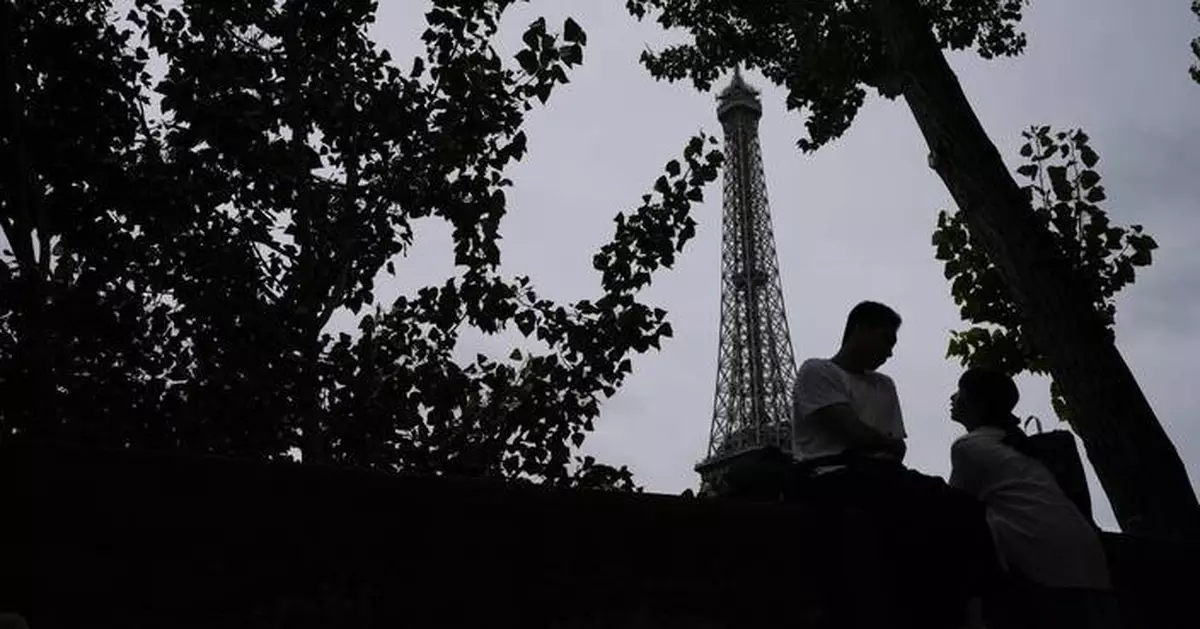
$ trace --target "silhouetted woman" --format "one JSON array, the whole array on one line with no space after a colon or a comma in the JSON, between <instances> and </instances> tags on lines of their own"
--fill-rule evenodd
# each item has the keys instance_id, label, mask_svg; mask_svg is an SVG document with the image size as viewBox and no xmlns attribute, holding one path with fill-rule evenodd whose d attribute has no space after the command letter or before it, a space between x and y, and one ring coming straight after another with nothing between
<instances>
[{"instance_id":1,"label":"silhouetted woman","mask_svg":"<svg viewBox=\"0 0 1200 629\"><path fill-rule=\"evenodd\" d=\"M974 495L986 505L986 516L1005 577L996 595L984 601L984 621L989 629L1012 627L1118 627L1108 566L1098 534L1078 507L1066 496L1049 470L1028 452L1027 438L1013 412L1020 395L1010 376L989 370L973 369L964 373L952 398L951 418L968 430L951 447L952 472L949 484Z\"/></svg>"}]
</instances>

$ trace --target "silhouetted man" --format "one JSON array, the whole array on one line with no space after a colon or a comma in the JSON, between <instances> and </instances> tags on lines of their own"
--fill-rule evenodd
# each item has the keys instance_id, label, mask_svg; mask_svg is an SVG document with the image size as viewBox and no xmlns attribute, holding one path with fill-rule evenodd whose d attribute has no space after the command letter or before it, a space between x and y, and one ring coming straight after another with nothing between
<instances>
[{"instance_id":1,"label":"silhouetted man","mask_svg":"<svg viewBox=\"0 0 1200 629\"><path fill-rule=\"evenodd\" d=\"M840 348L831 359L815 358L806 360L799 369L794 391L793 432L793 452L798 461L818 475L868 460L900 465L906 452L904 440L906 436L898 395L892 378L877 371L892 355L901 321L900 316L888 306L875 302L865 301L855 306L849 314Z\"/></svg>"}]
</instances>

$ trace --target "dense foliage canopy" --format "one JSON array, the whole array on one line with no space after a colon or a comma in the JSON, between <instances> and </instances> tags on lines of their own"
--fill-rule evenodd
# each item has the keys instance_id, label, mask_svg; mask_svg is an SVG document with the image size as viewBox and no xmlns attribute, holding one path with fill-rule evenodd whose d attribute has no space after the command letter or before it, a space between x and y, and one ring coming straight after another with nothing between
<instances>
[{"instance_id":1,"label":"dense foliage canopy","mask_svg":"<svg viewBox=\"0 0 1200 629\"><path fill-rule=\"evenodd\" d=\"M593 258L604 289L593 299L563 305L540 297L531 278L504 275L499 247L509 166L526 156L525 116L550 97L582 60L587 34L570 18L555 31L541 18L527 25L516 59L501 59L493 46L500 18L513 1L436 0L427 15L424 56L399 63L368 36L378 3L366 0L135 1L127 15L117 15L107 0L30 0L4 4L5 97L0 139L7 162L0 190L0 223L6 245L0 259L0 437L202 452L340 464L395 471L480 475L562 484L629 488L630 474L576 455L604 397L613 394L631 370L630 356L656 347L672 333L665 312L637 300L656 270L671 266L696 229L690 210L716 175L721 156L706 136L693 137L637 207L616 217L615 233ZM374 295L379 280L403 271L415 219L439 217L453 228L456 273L446 282L383 305ZM452 353L465 326L491 333L516 328L540 350L459 364ZM344 308L360 315L358 334L330 334L330 317Z\"/></svg>"}]
</instances>

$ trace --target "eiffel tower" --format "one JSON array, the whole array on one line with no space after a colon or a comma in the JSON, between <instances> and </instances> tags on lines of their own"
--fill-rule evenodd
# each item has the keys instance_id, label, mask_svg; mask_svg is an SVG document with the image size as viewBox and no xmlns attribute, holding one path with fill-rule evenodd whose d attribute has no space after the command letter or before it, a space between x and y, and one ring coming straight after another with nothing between
<instances>
[{"instance_id":1,"label":"eiffel tower","mask_svg":"<svg viewBox=\"0 0 1200 629\"><path fill-rule=\"evenodd\" d=\"M702 478L701 493L729 495L743 472L760 470L791 455L791 390L796 370L785 309L761 155L758 130L762 109L758 91L747 84L737 69L729 85L718 96L718 118L724 129L725 151L720 330L717 378L707 457L695 468Z\"/></svg>"}]
</instances>

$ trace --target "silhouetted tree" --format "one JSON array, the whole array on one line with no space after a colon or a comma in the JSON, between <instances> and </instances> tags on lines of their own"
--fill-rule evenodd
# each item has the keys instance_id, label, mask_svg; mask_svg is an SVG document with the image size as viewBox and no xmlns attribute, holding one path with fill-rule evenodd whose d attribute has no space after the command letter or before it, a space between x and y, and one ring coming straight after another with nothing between
<instances>
[{"instance_id":1,"label":"silhouetted tree","mask_svg":"<svg viewBox=\"0 0 1200 629\"><path fill-rule=\"evenodd\" d=\"M1026 163L1015 169L1028 183L1023 187L1043 228L1048 230L1080 278L1088 283L1095 309L1111 331L1115 321L1115 294L1135 280L1137 267L1150 266L1157 243L1139 224L1126 228L1113 224L1100 204L1108 198L1096 166L1100 159L1083 130L1053 132L1049 126L1035 126L1021 133L1026 141L1019 150ZM995 266L970 232L961 213L941 211L933 237L937 260L943 261L952 294L964 320L973 325L966 330L952 332L946 355L968 367L990 366L1014 375L1026 371L1047 376L1046 360L1029 335L1019 309ZM1058 417L1070 422L1075 417L1056 383L1051 381L1051 399Z\"/></svg>"},{"instance_id":2,"label":"silhouetted tree","mask_svg":"<svg viewBox=\"0 0 1200 629\"><path fill-rule=\"evenodd\" d=\"M706 90L718 75L740 63L760 70L769 79L789 89L788 108L808 110L807 135L799 145L812 151L848 130L870 87L889 99L903 95L930 149L930 162L955 199L967 227L993 263L1022 312L1029 336L1037 345L1066 400L1077 413L1074 424L1123 527L1146 532L1190 536L1200 534L1200 505L1179 457L1094 307L1093 295L1030 208L1028 197L1018 186L973 111L942 51L974 48L983 58L1020 54L1026 37L1016 30L1026 1L1014 0L626 0L631 13L641 18L653 11L664 28L686 28L695 40L642 56L653 75L670 81L690 77L696 86Z\"/></svg>"},{"instance_id":3,"label":"silhouetted tree","mask_svg":"<svg viewBox=\"0 0 1200 629\"><path fill-rule=\"evenodd\" d=\"M617 216L614 238L594 258L604 289L594 300L562 305L540 297L530 279L505 277L500 270L499 228L507 209L505 169L525 155L524 116L582 62L586 34L572 19L554 34L542 18L529 24L514 62L499 58L492 45L499 19L513 1L436 0L427 16L426 54L401 68L366 35L377 5L366 0L233 2L137 0L123 20L111 15L111 1L4 2L7 99L1 142L14 160L0 198L5 239L13 246L0 267L0 436L225 453L268 459L288 458L298 449L305 461L424 473L477 474L550 483L630 488L630 474L574 455L599 413L599 399L615 392L631 369L630 356L657 346L672 333L664 312L636 300L657 269L670 266L696 229L689 210L716 175L720 155L703 135L691 139L635 210ZM385 306L374 298L375 284L412 246L412 220L435 215L453 226L456 276ZM459 365L451 355L466 325L490 334L514 327L544 348L530 355ZM329 334L329 320L341 308L362 314L359 334ZM146 71L152 57L165 69L159 80Z\"/></svg>"}]
</instances>

